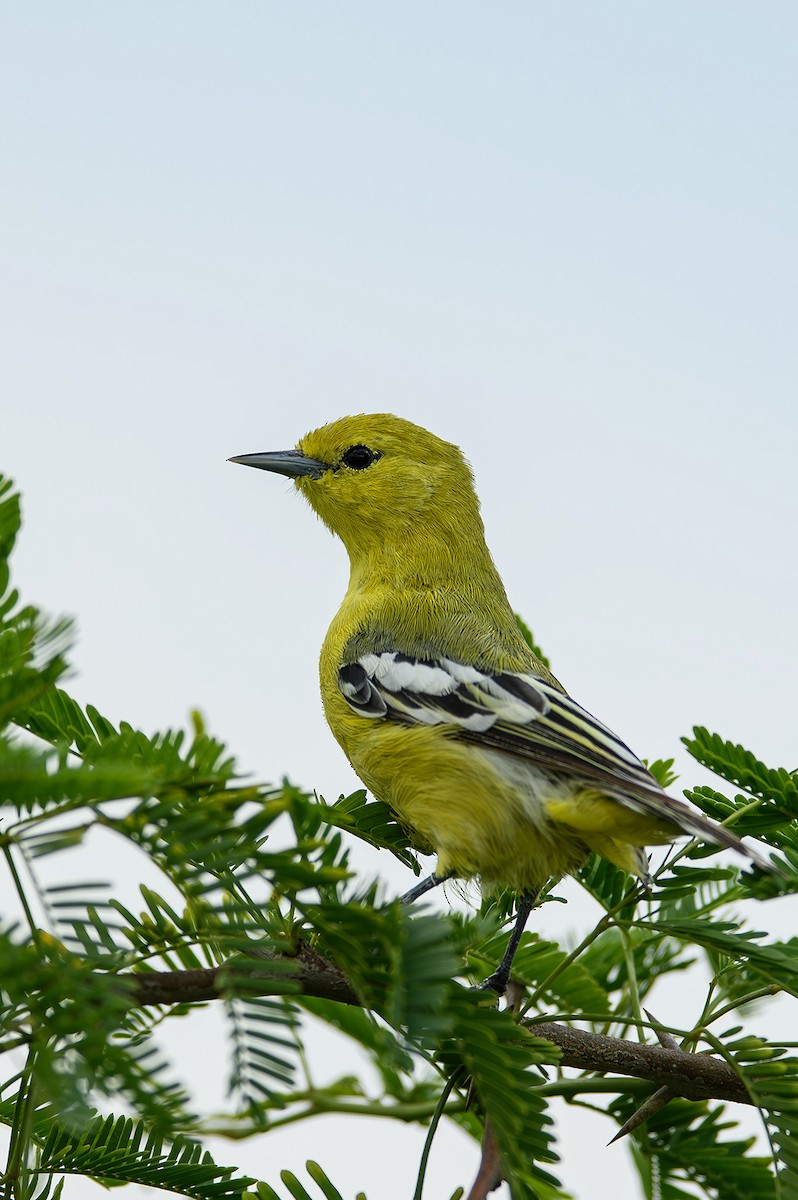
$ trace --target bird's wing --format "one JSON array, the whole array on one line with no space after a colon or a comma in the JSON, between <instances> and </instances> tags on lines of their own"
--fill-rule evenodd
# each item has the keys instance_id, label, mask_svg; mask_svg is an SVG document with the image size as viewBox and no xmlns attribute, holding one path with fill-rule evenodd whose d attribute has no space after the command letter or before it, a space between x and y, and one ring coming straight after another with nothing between
<instances>
[{"instance_id":1,"label":"bird's wing","mask_svg":"<svg viewBox=\"0 0 798 1200\"><path fill-rule=\"evenodd\" d=\"M468 740L529 759L546 768L582 778L661 793L661 789L639 759L615 735L566 695L533 674L514 672L488 673L446 658L422 660L393 651L364 655L357 661L339 668L339 688L352 708L365 717L393 719L413 724L452 725Z\"/></svg>"},{"instance_id":2,"label":"bird's wing","mask_svg":"<svg viewBox=\"0 0 798 1200\"><path fill-rule=\"evenodd\" d=\"M351 708L365 718L393 720L410 724L452 726L463 740L525 759L538 766L591 784L627 807L689 833L738 850L762 866L770 866L749 850L736 836L678 800L668 796L634 753L613 733L567 695L533 674L508 671L491 674L446 658L420 659L394 651L366 654L339 669L337 685Z\"/></svg>"}]
</instances>

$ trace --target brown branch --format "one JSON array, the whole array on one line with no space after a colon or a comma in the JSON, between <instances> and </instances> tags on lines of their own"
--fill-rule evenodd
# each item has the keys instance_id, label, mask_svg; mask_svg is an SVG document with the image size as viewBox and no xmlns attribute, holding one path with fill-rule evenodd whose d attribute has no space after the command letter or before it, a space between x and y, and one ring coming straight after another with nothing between
<instances>
[{"instance_id":1,"label":"brown branch","mask_svg":"<svg viewBox=\"0 0 798 1200\"><path fill-rule=\"evenodd\" d=\"M675 1095L671 1087L667 1085L659 1088L645 1100L643 1104L628 1118L608 1144L612 1145L644 1124L666 1106ZM659 1044L665 1048L678 1051L680 1047L676 1038L662 1027L655 1029L656 1034ZM643 1009L647 1018L652 1024L656 1026L656 1019L648 1009Z\"/></svg>"},{"instance_id":2,"label":"brown branch","mask_svg":"<svg viewBox=\"0 0 798 1200\"><path fill-rule=\"evenodd\" d=\"M362 1003L347 978L335 965L302 942L293 957L260 950L256 959L238 960L217 968L204 968L181 971L126 974L119 977L125 988L131 1007L191 1003L216 1000L231 994L262 996L296 991L304 995L354 1006ZM611 1075L621 1075L646 1080L659 1087L669 1087L673 1093L694 1100L715 1099L745 1104L752 1104L744 1084L726 1061L704 1054L693 1054L659 1045L649 1045L587 1032L559 1022L525 1021L531 1032L552 1042L562 1051L561 1065Z\"/></svg>"},{"instance_id":3,"label":"brown branch","mask_svg":"<svg viewBox=\"0 0 798 1200\"><path fill-rule=\"evenodd\" d=\"M557 1045L562 1051L561 1065L606 1074L618 1074L647 1080L661 1087L667 1086L677 1095L695 1100L716 1099L746 1104L753 1103L743 1083L726 1061L703 1054L689 1054L685 1052L591 1033L558 1023L532 1021L526 1023L531 1031Z\"/></svg>"},{"instance_id":4,"label":"brown branch","mask_svg":"<svg viewBox=\"0 0 798 1200\"><path fill-rule=\"evenodd\" d=\"M190 969L179 971L126 974L118 977L125 987L133 1007L190 1003L217 1000L231 994L270 995L290 990L314 997L351 1005L360 1005L360 1001L348 980L339 969L304 942L300 942L294 956L280 955L264 949L251 951L251 958L264 964L256 966L251 960L234 960L219 967Z\"/></svg>"},{"instance_id":5,"label":"brown branch","mask_svg":"<svg viewBox=\"0 0 798 1200\"><path fill-rule=\"evenodd\" d=\"M481 1158L478 1173L466 1200L487 1200L489 1193L499 1187L504 1177L501 1161L489 1118L486 1116L481 1147Z\"/></svg>"}]
</instances>

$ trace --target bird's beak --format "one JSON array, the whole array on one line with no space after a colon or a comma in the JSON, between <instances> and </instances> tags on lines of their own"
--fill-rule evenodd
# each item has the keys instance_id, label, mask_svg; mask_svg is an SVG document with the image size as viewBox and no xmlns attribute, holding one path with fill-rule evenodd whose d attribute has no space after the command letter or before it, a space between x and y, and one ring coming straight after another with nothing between
<instances>
[{"instance_id":1,"label":"bird's beak","mask_svg":"<svg viewBox=\"0 0 798 1200\"><path fill-rule=\"evenodd\" d=\"M251 454L231 457L228 461L253 467L291 477L307 476L317 479L330 468L327 464L309 457L298 450L289 450Z\"/></svg>"}]
</instances>

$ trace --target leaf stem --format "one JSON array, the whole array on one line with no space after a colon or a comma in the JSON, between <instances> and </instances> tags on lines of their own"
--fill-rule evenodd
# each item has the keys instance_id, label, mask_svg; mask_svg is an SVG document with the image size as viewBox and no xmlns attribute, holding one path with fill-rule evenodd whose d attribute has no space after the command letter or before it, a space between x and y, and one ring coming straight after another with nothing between
<instances>
[{"instance_id":1,"label":"leaf stem","mask_svg":"<svg viewBox=\"0 0 798 1200\"><path fill-rule=\"evenodd\" d=\"M13 1194L20 1200L30 1193L31 1189L23 1186L23 1176L26 1172L25 1164L27 1147L29 1143L37 1096L37 1083L34 1071L38 1050L34 1036L30 1043L25 1067L22 1073L14 1111L6 1170L2 1179L9 1185L8 1192L9 1197Z\"/></svg>"},{"instance_id":2,"label":"leaf stem","mask_svg":"<svg viewBox=\"0 0 798 1200\"><path fill-rule=\"evenodd\" d=\"M466 1071L462 1068L458 1068L446 1082L437 1103L431 1119L425 1140L420 1161L415 1190L413 1196L413 1200L422 1200L422 1194L425 1175L433 1140L450 1094L463 1079Z\"/></svg>"},{"instance_id":3,"label":"leaf stem","mask_svg":"<svg viewBox=\"0 0 798 1200\"><path fill-rule=\"evenodd\" d=\"M616 914L626 907L635 896L637 885L635 885L610 909L606 911L594 928L582 941L578 946L565 957L535 989L524 1009L525 1014L535 1004L539 1002L545 991L557 977L573 963L599 936L613 925Z\"/></svg>"},{"instance_id":4,"label":"leaf stem","mask_svg":"<svg viewBox=\"0 0 798 1200\"><path fill-rule=\"evenodd\" d=\"M427 1121L435 1111L439 1100L434 1106L431 1101L410 1102L386 1105L376 1101L352 1103L325 1098L316 1093L304 1107L296 1112L262 1124L250 1122L245 1124L203 1123L201 1131L204 1136L218 1136L233 1140L241 1140L254 1134L267 1132L290 1125L314 1116L326 1115L365 1116L386 1118L408 1122ZM463 1111L464 1103L450 1106L450 1112ZM305 1097L295 1094L291 1099L296 1100Z\"/></svg>"},{"instance_id":5,"label":"leaf stem","mask_svg":"<svg viewBox=\"0 0 798 1200\"><path fill-rule=\"evenodd\" d=\"M645 1042L644 1028L646 1024L642 1011L634 956L628 929L623 926L618 926L627 974L628 993L637 1034L639 1041Z\"/></svg>"},{"instance_id":6,"label":"leaf stem","mask_svg":"<svg viewBox=\"0 0 798 1200\"><path fill-rule=\"evenodd\" d=\"M781 985L774 983L764 986L739 998L729 1002L714 1012L708 1011L707 1005L698 1022L685 1036L688 1042L697 1040L708 1028L708 1024L704 1024L704 1019L708 1017L709 1023L713 1023L728 1013L732 1012L746 1004L765 997L779 994L785 990Z\"/></svg>"},{"instance_id":7,"label":"leaf stem","mask_svg":"<svg viewBox=\"0 0 798 1200\"><path fill-rule=\"evenodd\" d=\"M3 853L13 880L16 892L30 929L32 939L38 943L39 937L39 931L34 920L31 909L11 852L11 846L8 840L4 840L2 846Z\"/></svg>"}]
</instances>

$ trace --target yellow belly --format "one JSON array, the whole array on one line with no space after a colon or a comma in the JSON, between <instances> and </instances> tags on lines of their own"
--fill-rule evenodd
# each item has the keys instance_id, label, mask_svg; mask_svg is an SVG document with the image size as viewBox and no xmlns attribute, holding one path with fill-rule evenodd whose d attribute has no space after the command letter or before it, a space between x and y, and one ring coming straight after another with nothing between
<instances>
[{"instance_id":1,"label":"yellow belly","mask_svg":"<svg viewBox=\"0 0 798 1200\"><path fill-rule=\"evenodd\" d=\"M452 873L464 878L479 876L484 884L500 884L521 890L542 885L546 880L577 868L587 855L589 847L585 841L546 816L546 799L564 798L570 789L552 785L539 773L527 769L523 780L508 779L497 764L505 756L466 745L440 727L392 725L387 722L370 722L361 717L347 714L340 741L357 774L373 794L388 804L420 849L437 853L439 874Z\"/></svg>"},{"instance_id":2,"label":"yellow belly","mask_svg":"<svg viewBox=\"0 0 798 1200\"><path fill-rule=\"evenodd\" d=\"M528 759L464 742L453 727L401 724L380 718L370 719L353 712L336 687L323 695L328 723L361 780L374 795L388 804L419 850L438 854L438 874L452 873L463 878L478 876L484 886L497 884L519 890L536 888L578 868L592 850L634 875L646 876L646 860L640 848L669 841L679 830L668 822L638 813L583 782L545 773Z\"/></svg>"}]
</instances>

